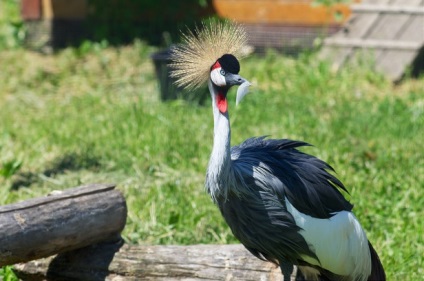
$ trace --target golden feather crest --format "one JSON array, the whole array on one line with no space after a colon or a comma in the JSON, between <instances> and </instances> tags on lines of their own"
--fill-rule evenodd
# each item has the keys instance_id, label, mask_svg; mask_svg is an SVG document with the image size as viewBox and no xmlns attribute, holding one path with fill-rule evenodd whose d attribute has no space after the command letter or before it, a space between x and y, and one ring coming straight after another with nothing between
<instances>
[{"instance_id":1,"label":"golden feather crest","mask_svg":"<svg viewBox=\"0 0 424 281\"><path fill-rule=\"evenodd\" d=\"M233 54L238 60L244 56L243 52L245 48L247 40L247 36L245 31L240 25L230 21L220 22L216 20L211 20L202 24L202 29L196 28L194 33L190 30L182 34L182 39L183 43L172 49L171 56L171 77L175 78L177 86L192 90L198 88L207 83L209 78L210 68L223 54Z\"/></svg>"}]
</instances>

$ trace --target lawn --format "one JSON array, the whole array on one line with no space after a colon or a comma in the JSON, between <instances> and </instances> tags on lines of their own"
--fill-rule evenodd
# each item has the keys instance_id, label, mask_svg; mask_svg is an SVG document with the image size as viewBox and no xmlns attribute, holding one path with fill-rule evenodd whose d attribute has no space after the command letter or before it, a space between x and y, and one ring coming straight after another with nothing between
<instances>
[{"instance_id":1,"label":"lawn","mask_svg":"<svg viewBox=\"0 0 424 281\"><path fill-rule=\"evenodd\" d=\"M123 236L128 243L150 244L237 243L204 189L204 176L212 144L213 124L210 105L201 106L180 100L167 102L159 101L159 91L150 56L156 49L139 40L127 46L111 47L106 43L86 43L77 48L69 48L47 56L38 54L19 47L4 47L0 52L0 205L7 204L47 194L52 190L60 190L86 183L103 182L117 183L127 200L129 214ZM241 74L255 83L251 93L235 108L235 90L230 93L230 111L232 123L232 143L236 144L251 136L269 135L274 138L287 138L303 140L315 145L303 150L321 158L333 166L351 194L347 196L355 206L354 211L381 258L389 280L419 280L424 274L424 210L424 159L422 151L424 140L424 78L416 79L407 78L396 86L373 70L371 63L361 62L334 74L328 63L318 61L316 53L303 54L296 59L269 52L265 57L253 56L242 61Z\"/></svg>"}]
</instances>

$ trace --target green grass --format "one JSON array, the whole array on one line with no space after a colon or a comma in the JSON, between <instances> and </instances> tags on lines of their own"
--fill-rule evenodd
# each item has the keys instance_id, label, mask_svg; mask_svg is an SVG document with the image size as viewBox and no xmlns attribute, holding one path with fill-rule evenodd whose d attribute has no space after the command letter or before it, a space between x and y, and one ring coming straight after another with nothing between
<instances>
[{"instance_id":1,"label":"green grass","mask_svg":"<svg viewBox=\"0 0 424 281\"><path fill-rule=\"evenodd\" d=\"M149 55L154 49L136 41L132 46L109 48L95 44L83 52L79 49L67 49L51 56L44 56L21 49L2 51L0 59L7 67L1 72L0 87L0 166L2 170L0 204L6 204L43 195L54 189L63 189L92 182L115 182L127 199L129 211L124 237L129 243L158 244L231 243L236 242L203 188L204 175L212 143L212 119L210 106L198 106L182 101L160 103L157 85ZM304 140L316 146L305 150L329 162L350 191L349 199L355 204L355 212L381 256L390 280L418 280L423 274L423 205L424 161L422 154L424 119L424 80L407 80L396 87L365 65L333 73L327 63L319 62L314 54L292 59L271 53L264 57L253 57L242 62L242 75L252 80L256 85L238 108L234 106L235 92L230 93L233 144L251 136L266 135L276 138L290 138Z\"/></svg>"},{"instance_id":2,"label":"green grass","mask_svg":"<svg viewBox=\"0 0 424 281\"><path fill-rule=\"evenodd\" d=\"M232 243L237 242L203 189L204 176L212 143L213 124L210 106L198 106L182 101L160 102L157 83L149 56L155 50L139 41L129 46L110 48L104 43L87 43L80 48L69 48L50 56L44 56L19 48L5 48L0 54L2 68L0 75L0 205L44 195L50 191L95 182L115 182L127 199L129 214L123 236L129 243L156 244ZM396 86L374 71L370 65L363 62L337 73L332 72L329 64L318 61L315 54L303 55L296 59L284 57L271 52L265 57L253 57L243 61L241 74L256 84L248 95L236 109L234 89L230 95L233 145L251 136L268 135L274 138L289 138L307 141L315 146L304 150L330 163L350 191L348 198L356 205L354 210L379 254L386 269L388 280L420 280L424 273L424 234L423 211L424 161L422 146L424 142L424 79L408 79ZM11 276L5 267L0 275Z\"/></svg>"}]
</instances>

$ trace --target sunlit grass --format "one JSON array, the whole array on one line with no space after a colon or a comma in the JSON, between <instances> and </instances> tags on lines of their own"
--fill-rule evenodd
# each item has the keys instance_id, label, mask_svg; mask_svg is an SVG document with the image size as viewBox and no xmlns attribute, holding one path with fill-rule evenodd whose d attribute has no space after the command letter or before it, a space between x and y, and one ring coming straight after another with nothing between
<instances>
[{"instance_id":1,"label":"sunlit grass","mask_svg":"<svg viewBox=\"0 0 424 281\"><path fill-rule=\"evenodd\" d=\"M210 105L199 106L182 101L159 102L157 83L149 56L154 50L140 42L113 49L101 44L88 44L84 48L63 50L51 56L44 56L21 49L0 52L0 60L4 66L0 74L0 166L5 172L0 178L0 205L43 195L54 189L63 189L92 182L115 182L127 199L129 214L123 236L129 243L160 244L230 243L236 242L203 188L204 176L212 142L212 119ZM234 91L229 95L233 145L251 136L268 135L274 138L288 138L304 140L315 146L304 150L329 162L350 191L348 197L355 205L355 212L383 261L390 280L419 280L424 274L423 208L424 160L421 147L424 142L424 79L408 80L395 87L365 64L333 74L328 63L319 62L314 53L295 59L271 53L264 57L252 57L242 62L241 74L255 83L250 93L236 109ZM60 167L54 174L45 172Z\"/></svg>"}]
</instances>

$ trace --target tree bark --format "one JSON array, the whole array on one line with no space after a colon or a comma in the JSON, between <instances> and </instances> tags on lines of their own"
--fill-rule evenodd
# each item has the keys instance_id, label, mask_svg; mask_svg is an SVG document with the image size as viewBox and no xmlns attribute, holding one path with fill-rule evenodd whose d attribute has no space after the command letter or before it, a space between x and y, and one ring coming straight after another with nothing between
<instances>
[{"instance_id":1,"label":"tree bark","mask_svg":"<svg viewBox=\"0 0 424 281\"><path fill-rule=\"evenodd\" d=\"M108 184L92 184L63 191L47 197L33 199L18 203L4 206L0 206L0 266L8 265L40 258L67 251L84 247L99 242L115 239L125 227L127 211L125 199L119 191L114 190L115 186Z\"/></svg>"},{"instance_id":2,"label":"tree bark","mask_svg":"<svg viewBox=\"0 0 424 281\"><path fill-rule=\"evenodd\" d=\"M121 245L124 243L103 243L52 257L22 264L15 265L14 270L18 277L24 280L34 281L47 280L94 280L133 281L137 280L158 281L193 281L197 280L208 281L224 280L229 281L241 280L248 281L269 281L284 280L279 268L273 264L259 260L252 255L241 245L202 245L180 246L137 246Z\"/></svg>"}]
</instances>

